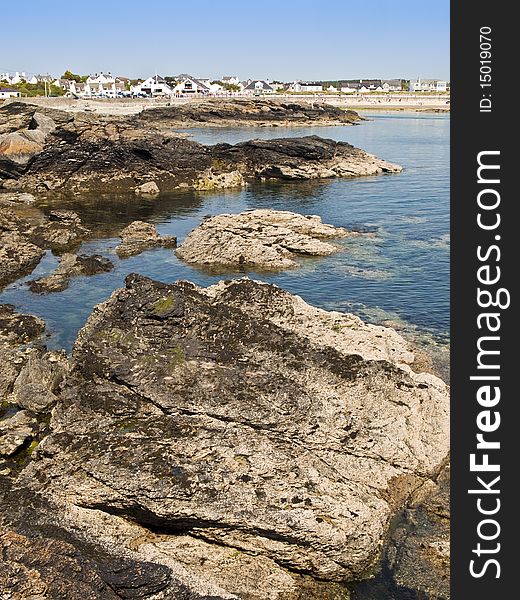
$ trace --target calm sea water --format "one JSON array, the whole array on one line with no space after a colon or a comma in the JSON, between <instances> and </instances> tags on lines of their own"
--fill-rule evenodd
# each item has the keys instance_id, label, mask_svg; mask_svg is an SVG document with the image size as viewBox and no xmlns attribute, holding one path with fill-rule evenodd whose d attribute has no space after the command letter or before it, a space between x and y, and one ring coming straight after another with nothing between
<instances>
[{"instance_id":1,"label":"calm sea water","mask_svg":"<svg viewBox=\"0 0 520 600\"><path fill-rule=\"evenodd\" d=\"M281 286L319 307L356 313L366 320L377 323L389 323L433 349L445 349L449 340L449 116L435 114L380 113L364 115L371 119L358 126L305 128L227 128L191 130L194 139L209 144L225 141L232 143L253 138L267 138L315 134L348 142L404 167L400 174L319 182L256 184L245 190L213 193L180 192L162 195L158 200L143 201L131 195L124 197L93 196L51 200L39 205L48 211L54 204L76 210L95 233L94 238L83 244L80 252L104 254L116 264L111 273L73 279L67 291L45 295L31 294L26 284L28 280L50 273L57 264L57 258L48 252L33 274L5 289L0 295L0 301L14 304L17 308L43 317L47 321L49 347L70 349L77 333L96 304L106 299L114 289L121 286L127 273L138 272L169 283L184 278L205 286L221 278L180 262L171 250L155 249L129 259L119 260L114 250L118 243L117 230L133 220L140 219L156 223L160 234L177 235L180 242L205 216L221 213L235 213L254 208L271 208L321 216L324 222L369 232L373 234L343 241L344 251L330 257L302 259L299 268L276 274L248 274Z\"/></svg>"}]
</instances>

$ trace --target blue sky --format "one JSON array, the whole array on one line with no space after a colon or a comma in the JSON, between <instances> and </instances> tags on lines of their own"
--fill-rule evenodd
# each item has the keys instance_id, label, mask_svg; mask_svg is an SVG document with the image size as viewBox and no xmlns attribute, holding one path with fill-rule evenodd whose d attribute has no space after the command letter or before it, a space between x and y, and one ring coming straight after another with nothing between
<instances>
[{"instance_id":1,"label":"blue sky","mask_svg":"<svg viewBox=\"0 0 520 600\"><path fill-rule=\"evenodd\" d=\"M24 70L30 73L48 72L59 76L66 68L82 74L103 71L133 77L150 75L156 71L164 76L186 73L201 77L219 77L225 75L286 80L376 77L430 77L449 79L449 0L426 2L419 0L228 0L25 0L13 1L1 0L0 71Z\"/></svg>"}]
</instances>

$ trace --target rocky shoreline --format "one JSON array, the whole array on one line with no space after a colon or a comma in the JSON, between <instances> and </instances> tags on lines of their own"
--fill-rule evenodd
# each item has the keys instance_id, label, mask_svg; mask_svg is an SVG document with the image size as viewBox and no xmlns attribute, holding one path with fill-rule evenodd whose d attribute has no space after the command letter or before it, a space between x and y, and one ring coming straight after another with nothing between
<instances>
[{"instance_id":1,"label":"rocky shoreline","mask_svg":"<svg viewBox=\"0 0 520 600\"><path fill-rule=\"evenodd\" d=\"M192 103L175 105L168 107L147 109L142 111L139 116L141 121L179 127L223 127L238 126L245 127L249 126L260 127L289 127L353 125L364 119L353 110L346 110L325 103L313 102L284 101L268 99L236 99L232 100L226 99L209 99Z\"/></svg>"},{"instance_id":2,"label":"rocky shoreline","mask_svg":"<svg viewBox=\"0 0 520 600\"><path fill-rule=\"evenodd\" d=\"M290 180L323 179L335 177L352 177L399 172L401 168L345 143L313 136L267 140L253 140L233 145L225 144L206 146L190 140L172 130L168 109L149 110L136 116L111 118L84 113L68 113L19 102L14 102L0 108L0 188L37 193L64 191L82 193L91 191L130 192L154 196L161 191L188 188L206 190L244 186L249 180Z\"/></svg>"},{"instance_id":3,"label":"rocky shoreline","mask_svg":"<svg viewBox=\"0 0 520 600\"><path fill-rule=\"evenodd\" d=\"M276 286L242 277L202 288L184 280L169 285L133 273L94 311L77 336L72 355L46 349L44 321L0 304L0 500L7 509L0 514L0 588L8 599L289 600L375 600L378 580L384 574L396 599L445 600L449 597L449 407L448 388L394 329L367 324L354 315L318 309ZM177 187L204 189L241 185L252 179L306 179L397 172L399 168L349 145L313 137L203 146L170 132L171 112L109 120L11 103L0 109L0 248L0 288L30 274L48 252L59 257L54 273L25 282L35 295L65 290L72 278L100 274L149 248L167 248L182 260L213 272L292 269L306 256L326 256L343 249L341 239L357 234L322 222L319 217L272 210L256 210L207 218L178 246L175 236L160 236L153 224L138 220L110 233L122 239L111 258L77 252L92 233L73 210L38 210L32 194L111 189L131 191L131 202ZM369 595L357 596L365 585Z\"/></svg>"},{"instance_id":4,"label":"rocky shoreline","mask_svg":"<svg viewBox=\"0 0 520 600\"><path fill-rule=\"evenodd\" d=\"M6 307L1 314L3 364L12 366L0 376L4 396L1 435L0 492L4 506L14 507L1 517L0 543L7 559L0 569L2 587L24 599L26 585L46 587L49 598L76 597L70 590L82 590L86 598L246 598L250 599L349 598L348 583L368 577L376 570L395 514L431 489L447 460L448 396L445 384L433 375L413 371L414 356L406 342L391 329L368 325L352 315L319 310L275 286L246 279L223 282L204 290L184 281L170 286L134 274L95 311L79 334L70 360L37 346L22 349L20 341L38 340L43 325ZM400 585L408 585L402 552L394 561ZM75 563L74 574L58 571L63 556ZM128 596L125 590L131 580L140 595Z\"/></svg>"}]
</instances>

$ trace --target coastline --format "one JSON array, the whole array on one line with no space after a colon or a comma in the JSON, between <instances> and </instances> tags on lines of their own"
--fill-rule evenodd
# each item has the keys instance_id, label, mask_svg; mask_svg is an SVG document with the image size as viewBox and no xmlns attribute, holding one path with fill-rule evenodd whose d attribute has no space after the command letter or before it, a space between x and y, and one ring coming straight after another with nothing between
<instances>
[{"instance_id":1,"label":"coastline","mask_svg":"<svg viewBox=\"0 0 520 600\"><path fill-rule=\"evenodd\" d=\"M196 577L205 593L219 600L242 596L262 600L272 591L255 581L275 581L276 600L286 597L357 598L355 582L380 573L380 559L392 565L389 585L435 590L445 578L447 512L439 519L437 507L447 453L447 387L431 373L429 361L391 327L369 325L345 311L323 310L276 286L244 278L203 288L193 283L167 284L131 272L108 300L97 306L77 337L73 359L38 347L44 322L5 306L6 344L2 351L13 368L6 378L5 424L18 438L7 437L3 473L10 486L2 499L14 509L6 522L8 536L39 558L42 549L30 546L35 531L60 559L60 553L84 552L85 539L92 549L93 565L117 565L114 555L105 560L104 545L115 555L133 560L125 568L134 575L146 567L151 583L170 597L179 597L168 573L180 573L180 583L190 590ZM152 119L140 131L97 114L55 115L54 126L49 111L32 117L30 126L16 130L23 141L37 134L43 149L28 160L49 196L57 194L50 177L65 158L77 166L82 155L110 157L106 150L113 147L117 158L136 148L156 152L140 135L160 136L169 119ZM74 212L61 210L42 213L38 221L29 206L33 197L18 191L6 196L5 227L17 249L29 229L33 253L52 249L62 258L53 274L32 283L58 291L72 279L111 270L100 255L74 255L92 235ZM223 143L218 151L181 139L161 141L161 153L173 143L180 151L164 156L179 163L188 149L192 168L195 156L212 159L205 180L215 186L226 167L249 161L246 176L258 165L266 175L303 176L329 165L329 145L337 159L339 143L306 137L282 141L255 140L233 146ZM177 243L137 220L119 234L123 242L115 252L120 259L130 257L121 246L174 248ZM424 542L440 550L420 557L428 576L416 583L402 556ZM415 537L408 535L406 519L392 527L401 510L429 517ZM63 181L78 180L77 196L85 194L90 172L102 173L97 163L85 163L85 180L74 172ZM138 178L133 203L156 202L161 197ZM58 512L63 516L55 527L71 544L60 548L45 528ZM139 176L139 158L150 172L150 157L143 151L124 164ZM148 493L132 495L136 468ZM43 504L32 513L25 494L38 495ZM379 422L384 412L383 435L374 438L370 423ZM256 583L237 592L236 575ZM31 520L27 538L11 532ZM20 322L30 324L36 335L29 331L15 337ZM215 387L221 400L216 408L207 386ZM19 342L30 340L36 348L26 355ZM253 504L255 514L244 519L241 507ZM229 485L236 491L237 501L226 504ZM72 500L60 490L80 490ZM318 394L312 382L319 375L322 380ZM395 403L380 391L390 390ZM39 405L32 399L37 385ZM275 472L273 484L264 475ZM313 480L319 470L323 484ZM329 471L330 457L338 467ZM110 168L106 180L114 186ZM57 483L44 482L44 473ZM71 451L67 440L78 442ZM433 433L425 426L433 420Z\"/></svg>"},{"instance_id":2,"label":"coastline","mask_svg":"<svg viewBox=\"0 0 520 600\"><path fill-rule=\"evenodd\" d=\"M119 115L123 116L137 114L144 110L170 106L195 105L210 101L216 102L256 100L256 97L234 96L227 97L189 97L165 99L160 98L140 99L76 99L61 97L51 97L15 98L16 101L74 113L89 112L105 115ZM450 112L450 98L449 94L439 95L393 95L379 94L361 96L307 95L280 95L274 94L260 98L279 102L303 102L313 105L321 105L328 104L342 109L363 110L390 110L424 112ZM14 100L0 102L0 107Z\"/></svg>"}]
</instances>

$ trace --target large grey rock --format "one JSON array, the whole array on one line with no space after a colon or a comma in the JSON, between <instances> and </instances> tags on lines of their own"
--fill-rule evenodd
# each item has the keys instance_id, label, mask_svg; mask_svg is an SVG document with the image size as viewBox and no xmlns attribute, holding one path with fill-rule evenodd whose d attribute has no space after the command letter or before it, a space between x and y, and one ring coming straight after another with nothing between
<instances>
[{"instance_id":1,"label":"large grey rock","mask_svg":"<svg viewBox=\"0 0 520 600\"><path fill-rule=\"evenodd\" d=\"M44 250L38 246L29 241L23 236L16 232L8 233L0 233L0 286L8 284L29 273L36 267L44 254Z\"/></svg>"},{"instance_id":2,"label":"large grey rock","mask_svg":"<svg viewBox=\"0 0 520 600\"><path fill-rule=\"evenodd\" d=\"M265 270L289 268L296 266L295 256L316 256L333 254L342 248L325 240L346 236L348 233L345 229L323 224L319 216L304 216L290 212L264 209L259 209L236 214L222 214L206 219L190 233L176 252L177 256L187 262L209 267L254 267Z\"/></svg>"},{"instance_id":3,"label":"large grey rock","mask_svg":"<svg viewBox=\"0 0 520 600\"><path fill-rule=\"evenodd\" d=\"M365 577L377 562L392 517L425 482L436 477L446 457L448 444L448 397L445 384L435 376L412 371L413 353L395 331L365 324L353 316L319 310L276 287L248 280L223 283L203 290L189 283L166 285L138 276L129 276L126 287L97 308L80 333L74 349L71 374L65 380L51 423L52 432L36 449L38 460L27 466L16 482L20 489L35 491L65 507L104 514L109 524L122 517L161 538L156 546L142 545L158 562L178 558L177 536L182 532L193 553L211 553L212 545L259 557L244 573L258 573L270 563L292 575L305 572L316 580L338 582ZM79 527L86 517L76 516Z\"/></svg>"},{"instance_id":4,"label":"large grey rock","mask_svg":"<svg viewBox=\"0 0 520 600\"><path fill-rule=\"evenodd\" d=\"M0 418L0 459L12 456L29 441L31 440L37 429L37 421L26 411L19 411L8 418Z\"/></svg>"},{"instance_id":5,"label":"large grey rock","mask_svg":"<svg viewBox=\"0 0 520 600\"><path fill-rule=\"evenodd\" d=\"M88 548L77 548L67 540L39 536L34 533L23 533L8 527L0 527L0 549L3 559L0 565L0 584L3 598L17 600L88 600L110 600L152 598L179 598L179 600L190 600L190 596L182 588L173 582L168 568L158 565L116 558L99 553L92 556L92 550ZM170 592L167 596L160 594L169 588Z\"/></svg>"},{"instance_id":6,"label":"large grey rock","mask_svg":"<svg viewBox=\"0 0 520 600\"><path fill-rule=\"evenodd\" d=\"M59 399L56 395L59 386L68 368L68 362L64 353L56 352L48 352L40 356L35 353L29 356L14 383L12 393L9 398L9 402L18 406L36 413L44 412Z\"/></svg>"},{"instance_id":7,"label":"large grey rock","mask_svg":"<svg viewBox=\"0 0 520 600\"><path fill-rule=\"evenodd\" d=\"M24 166L37 154L43 150L45 140L48 134L56 128L56 125L51 118L38 112L35 112L27 129L21 129L18 131L0 134L0 156L11 161L17 165Z\"/></svg>"}]
</instances>

